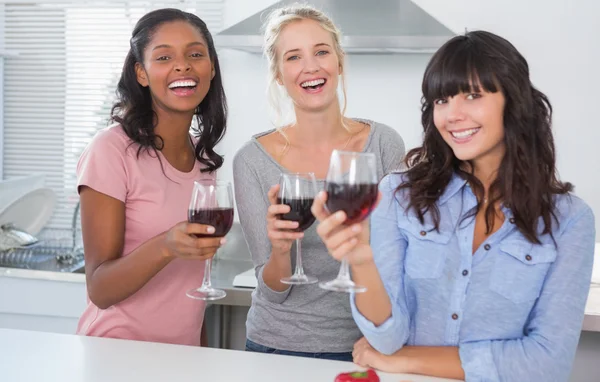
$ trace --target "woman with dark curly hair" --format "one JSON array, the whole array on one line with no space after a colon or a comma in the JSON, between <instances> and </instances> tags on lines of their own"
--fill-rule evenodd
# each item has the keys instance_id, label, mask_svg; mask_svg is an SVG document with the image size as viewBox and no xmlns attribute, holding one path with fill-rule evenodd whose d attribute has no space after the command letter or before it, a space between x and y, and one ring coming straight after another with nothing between
<instances>
[{"instance_id":1,"label":"woman with dark curly hair","mask_svg":"<svg viewBox=\"0 0 600 382\"><path fill-rule=\"evenodd\" d=\"M313 206L313 212L321 222L318 231L334 258L348 257L355 281L368 288L367 292L350 297L354 318L365 337L355 344L353 354L355 363L387 371L411 373L476 381L567 381L579 339L591 278L595 233L593 213L586 203L572 194L572 184L559 181L555 166L555 150L551 127L551 107L547 97L531 84L527 61L507 40L488 32L476 31L452 39L439 49L427 66L422 86L423 145L407 153L405 172L389 175L380 184L381 200L371 219L370 238L368 225L343 226L344 214L328 216L323 207L324 194Z\"/></svg>"},{"instance_id":2,"label":"woman with dark curly hair","mask_svg":"<svg viewBox=\"0 0 600 382\"><path fill-rule=\"evenodd\" d=\"M118 99L112 110L111 117L115 124L99 132L82 154L77 168L85 258L88 304L79 322L77 333L85 335L191 345L199 345L205 304L186 297L185 292L199 285L203 276L205 259L213 256L225 239L219 238L197 238L194 234L215 232L213 227L187 223L187 213L194 182L201 179L214 179L216 171L223 164L223 158L213 150L225 133L227 112L218 59L212 38L204 22L195 15L175 9L162 9L148 13L139 20L132 33L129 52L126 58L117 91ZM199 123L194 135L190 133L193 117Z\"/></svg>"}]
</instances>

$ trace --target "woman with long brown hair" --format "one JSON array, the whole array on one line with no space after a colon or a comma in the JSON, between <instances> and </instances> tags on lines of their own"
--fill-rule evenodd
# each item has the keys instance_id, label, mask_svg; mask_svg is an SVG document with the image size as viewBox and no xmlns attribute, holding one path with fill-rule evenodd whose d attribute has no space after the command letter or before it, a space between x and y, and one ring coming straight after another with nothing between
<instances>
[{"instance_id":1,"label":"woman with long brown hair","mask_svg":"<svg viewBox=\"0 0 600 382\"><path fill-rule=\"evenodd\" d=\"M552 109L547 97L531 85L527 60L506 40L488 32L476 31L452 39L439 49L427 66L422 86L423 146L408 152L406 172L389 175L380 184L381 200L371 219L369 246L369 226L365 223L349 227L343 226L344 213L328 216L323 207L326 194L315 200L313 212L321 222L317 230L333 257L349 259L355 281L367 287L367 292L351 297L353 316L365 337L354 345L354 362L386 371L412 373L474 381L568 381L579 337L591 278L595 233L593 212L583 201L572 194L572 184L559 181L556 173L554 144L551 128Z\"/></svg>"}]
</instances>

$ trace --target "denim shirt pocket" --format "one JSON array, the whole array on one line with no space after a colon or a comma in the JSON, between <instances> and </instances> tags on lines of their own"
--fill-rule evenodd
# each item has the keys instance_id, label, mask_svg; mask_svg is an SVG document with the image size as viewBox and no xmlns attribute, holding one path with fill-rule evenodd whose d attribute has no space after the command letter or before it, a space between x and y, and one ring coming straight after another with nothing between
<instances>
[{"instance_id":1,"label":"denim shirt pocket","mask_svg":"<svg viewBox=\"0 0 600 382\"><path fill-rule=\"evenodd\" d=\"M423 226L418 220L410 219L399 221L398 226L405 234L408 243L406 251L405 262L405 271L408 276L413 279L432 279L439 278L443 271L446 257L445 253L447 245L451 238L451 232L438 232L431 227Z\"/></svg>"},{"instance_id":2,"label":"denim shirt pocket","mask_svg":"<svg viewBox=\"0 0 600 382\"><path fill-rule=\"evenodd\" d=\"M500 244L499 251L496 256L490 279L490 289L515 303L521 303L536 300L539 296L549 268L556 259L557 251L554 244L532 244L524 239L516 241L510 241Z\"/></svg>"}]
</instances>

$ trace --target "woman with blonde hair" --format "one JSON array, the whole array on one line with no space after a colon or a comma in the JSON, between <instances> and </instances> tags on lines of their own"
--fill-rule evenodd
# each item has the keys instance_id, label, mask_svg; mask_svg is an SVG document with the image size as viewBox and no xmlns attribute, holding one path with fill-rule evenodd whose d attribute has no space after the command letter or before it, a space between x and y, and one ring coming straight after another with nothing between
<instances>
[{"instance_id":1,"label":"woman with blonde hair","mask_svg":"<svg viewBox=\"0 0 600 382\"><path fill-rule=\"evenodd\" d=\"M404 155L404 145L400 136L391 127L368 120L345 117L344 58L339 30L327 16L317 9L303 5L294 5L273 11L266 22L264 51L269 63L269 91L276 110L280 109L278 92L287 93L293 104L294 122L256 135L238 151L234 159L234 176L237 206L242 227L252 255L258 281L247 321L247 350L270 353L343 360L352 360L352 346L362 336L353 320L347 294L325 291L315 284L293 285L282 283L281 279L291 276L293 263L291 252L295 239L302 238L303 266L306 274L322 280L332 280L336 275L340 264L329 256L313 225L302 232L294 232L299 223L278 218L290 211L290 206L277 203L278 181L281 173L314 173L318 189L323 188L332 150L374 153L377 159L377 175L379 179L399 166ZM344 97L342 107L337 92L340 80Z\"/></svg>"}]
</instances>

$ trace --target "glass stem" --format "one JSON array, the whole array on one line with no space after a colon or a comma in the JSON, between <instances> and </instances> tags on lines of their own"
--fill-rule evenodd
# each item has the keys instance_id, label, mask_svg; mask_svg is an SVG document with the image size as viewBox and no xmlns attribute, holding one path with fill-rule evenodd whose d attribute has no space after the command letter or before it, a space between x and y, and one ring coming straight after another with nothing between
<instances>
[{"instance_id":1,"label":"glass stem","mask_svg":"<svg viewBox=\"0 0 600 382\"><path fill-rule=\"evenodd\" d=\"M350 267L348 261L344 258L343 260L342 258L340 269L337 278L338 280L351 281L350 274Z\"/></svg>"},{"instance_id":2,"label":"glass stem","mask_svg":"<svg viewBox=\"0 0 600 382\"><path fill-rule=\"evenodd\" d=\"M202 289L211 289L211 276L212 258L210 259L205 260L205 270L202 285Z\"/></svg>"},{"instance_id":3,"label":"glass stem","mask_svg":"<svg viewBox=\"0 0 600 382\"><path fill-rule=\"evenodd\" d=\"M303 276L304 272L302 263L301 248L301 239L296 239L296 263L294 275L299 276Z\"/></svg>"}]
</instances>

